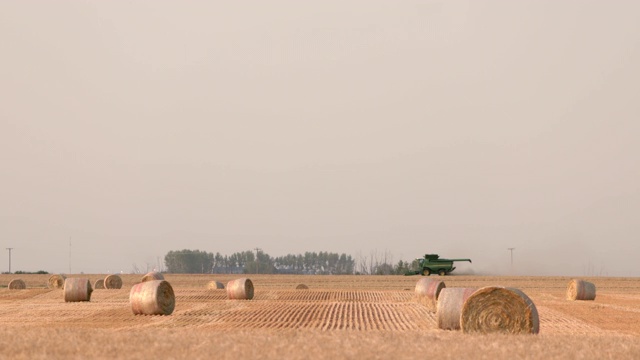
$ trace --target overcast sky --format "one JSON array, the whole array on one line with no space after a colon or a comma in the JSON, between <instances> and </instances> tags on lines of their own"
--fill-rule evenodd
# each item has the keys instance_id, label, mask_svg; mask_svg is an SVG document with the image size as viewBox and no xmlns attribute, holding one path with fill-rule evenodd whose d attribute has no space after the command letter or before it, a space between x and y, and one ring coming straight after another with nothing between
<instances>
[{"instance_id":1,"label":"overcast sky","mask_svg":"<svg viewBox=\"0 0 640 360\"><path fill-rule=\"evenodd\" d=\"M345 252L355 257L390 251L396 261L409 260L427 253L473 259L459 270L483 273L509 274L509 247L513 247L516 274L640 276L640 10L638 1L225 1L0 1L0 222L0 271L8 271L8 247L12 247L12 271L109 273L153 266L170 250L192 249L229 254L258 247L273 256L310 251Z\"/></svg>"}]
</instances>

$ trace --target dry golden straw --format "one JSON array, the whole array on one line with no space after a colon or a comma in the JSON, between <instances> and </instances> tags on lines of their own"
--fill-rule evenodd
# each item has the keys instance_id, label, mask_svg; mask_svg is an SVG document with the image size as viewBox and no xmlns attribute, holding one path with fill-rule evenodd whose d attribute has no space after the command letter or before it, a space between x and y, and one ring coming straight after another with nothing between
<instances>
[{"instance_id":1,"label":"dry golden straw","mask_svg":"<svg viewBox=\"0 0 640 360\"><path fill-rule=\"evenodd\" d=\"M477 289L464 303L461 316L461 328L464 333L499 333L522 334L537 334L539 330L539 317L536 307L529 297L518 289L492 286Z\"/></svg>"},{"instance_id":2,"label":"dry golden straw","mask_svg":"<svg viewBox=\"0 0 640 360\"><path fill-rule=\"evenodd\" d=\"M574 279L569 282L567 290L567 300L595 300L596 294L596 288L593 283L578 279Z\"/></svg>"},{"instance_id":3,"label":"dry golden straw","mask_svg":"<svg viewBox=\"0 0 640 360\"><path fill-rule=\"evenodd\" d=\"M107 289L121 289L123 284L121 277L117 275L113 274L112 275L108 275L104 280L104 287Z\"/></svg>"},{"instance_id":4,"label":"dry golden straw","mask_svg":"<svg viewBox=\"0 0 640 360\"><path fill-rule=\"evenodd\" d=\"M473 294L478 288L443 288L440 293L437 302L436 320L439 329L448 330L459 330L462 307L467 298Z\"/></svg>"},{"instance_id":5,"label":"dry golden straw","mask_svg":"<svg viewBox=\"0 0 640 360\"><path fill-rule=\"evenodd\" d=\"M435 312L437 308L437 300L440 293L442 289L446 287L445 282L429 278L423 278L417 281L415 288L415 292L418 302L424 305L431 311Z\"/></svg>"},{"instance_id":6,"label":"dry golden straw","mask_svg":"<svg viewBox=\"0 0 640 360\"><path fill-rule=\"evenodd\" d=\"M105 289L104 280L105 279L99 279L95 281L94 285L94 289Z\"/></svg>"},{"instance_id":7,"label":"dry golden straw","mask_svg":"<svg viewBox=\"0 0 640 360\"><path fill-rule=\"evenodd\" d=\"M26 285L24 281L20 279L12 279L8 285L8 289L15 290L21 290L26 289Z\"/></svg>"},{"instance_id":8,"label":"dry golden straw","mask_svg":"<svg viewBox=\"0 0 640 360\"><path fill-rule=\"evenodd\" d=\"M52 289L63 289L66 277L66 276L58 274L54 275L52 275L48 280L48 287Z\"/></svg>"},{"instance_id":9,"label":"dry golden straw","mask_svg":"<svg viewBox=\"0 0 640 360\"><path fill-rule=\"evenodd\" d=\"M64 289L64 298L65 302L71 302L90 301L91 294L93 290L91 284L89 280L85 278L69 278L65 280Z\"/></svg>"},{"instance_id":10,"label":"dry golden straw","mask_svg":"<svg viewBox=\"0 0 640 360\"><path fill-rule=\"evenodd\" d=\"M306 285L304 284L300 284L296 286L296 289L301 290L305 290L310 288Z\"/></svg>"},{"instance_id":11,"label":"dry golden straw","mask_svg":"<svg viewBox=\"0 0 640 360\"><path fill-rule=\"evenodd\" d=\"M141 282L151 281L156 280L165 280L164 276L161 273L157 272L149 272L143 276Z\"/></svg>"},{"instance_id":12,"label":"dry golden straw","mask_svg":"<svg viewBox=\"0 0 640 360\"><path fill-rule=\"evenodd\" d=\"M224 284L218 281L210 281L208 284L208 289L212 289L210 290L217 289L225 289Z\"/></svg>"},{"instance_id":13,"label":"dry golden straw","mask_svg":"<svg viewBox=\"0 0 640 360\"><path fill-rule=\"evenodd\" d=\"M175 295L171 285L166 280L152 280L135 284L130 291L130 303L132 311L134 315L169 315L174 311L175 305Z\"/></svg>"},{"instance_id":14,"label":"dry golden straw","mask_svg":"<svg viewBox=\"0 0 640 360\"><path fill-rule=\"evenodd\" d=\"M228 299L249 300L253 298L254 294L254 289L253 284L251 280L247 278L242 278L238 279L229 281L226 287Z\"/></svg>"}]
</instances>

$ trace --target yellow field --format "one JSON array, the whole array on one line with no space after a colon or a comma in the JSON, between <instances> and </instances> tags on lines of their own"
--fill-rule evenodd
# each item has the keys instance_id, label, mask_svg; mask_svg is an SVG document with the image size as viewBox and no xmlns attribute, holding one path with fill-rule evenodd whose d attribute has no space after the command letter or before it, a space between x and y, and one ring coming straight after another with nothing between
<instances>
[{"instance_id":1,"label":"yellow field","mask_svg":"<svg viewBox=\"0 0 640 360\"><path fill-rule=\"evenodd\" d=\"M540 316L540 335L471 335L437 329L434 315L416 301L413 290L419 276L322 276L250 275L255 287L255 298L249 301L227 300L225 290L208 290L205 285L212 280L226 282L239 276L225 275L166 275L176 294L176 309L171 316L133 316L129 304L129 288L140 280L141 275L123 275L124 287L120 290L95 290L89 303L64 303L62 290L46 289L48 275L0 275L0 285L7 285L12 278L22 278L27 284L28 290L0 289L0 358L207 358L384 358L388 359L436 356L440 359L481 358L606 358L625 359L640 358L640 278L584 278L597 286L596 301L571 302L564 299L569 277L498 277L458 276L436 277L450 287L480 287L490 285L512 286L523 290L535 303ZM105 275L73 275L88 278L93 282ZM306 284L310 290L295 290L297 284Z\"/></svg>"}]
</instances>

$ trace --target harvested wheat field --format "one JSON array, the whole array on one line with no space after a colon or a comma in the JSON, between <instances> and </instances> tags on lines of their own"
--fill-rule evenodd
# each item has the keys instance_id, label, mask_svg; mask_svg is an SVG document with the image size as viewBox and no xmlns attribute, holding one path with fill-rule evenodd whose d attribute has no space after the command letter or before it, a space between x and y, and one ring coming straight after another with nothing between
<instances>
[{"instance_id":1,"label":"harvested wheat field","mask_svg":"<svg viewBox=\"0 0 640 360\"><path fill-rule=\"evenodd\" d=\"M640 358L640 278L585 278L597 286L598 296L594 301L580 302L565 300L569 277L503 277L457 276L433 277L446 282L446 288L500 286L520 289L533 301L539 314L539 335L472 334L438 329L435 313L417 301L414 288L421 276L325 276L249 275L254 287L253 300L229 300L225 289L210 289L208 285L211 280L226 282L242 277L230 275L168 275L164 276L175 292L175 310L168 316L134 315L129 300L131 287L140 282L140 275L122 275L122 289L96 289L88 302L65 302L63 290L48 288L48 275L22 275L28 289L19 291L0 288L0 358L22 359L47 358L211 358L352 358L413 359L418 354L436 354L443 359L478 358L526 358L539 359L604 358L627 359ZM67 276L88 278L92 283L105 274ZM0 275L0 284L8 284L13 275ZM308 284L309 290L295 290L300 283Z\"/></svg>"}]
</instances>

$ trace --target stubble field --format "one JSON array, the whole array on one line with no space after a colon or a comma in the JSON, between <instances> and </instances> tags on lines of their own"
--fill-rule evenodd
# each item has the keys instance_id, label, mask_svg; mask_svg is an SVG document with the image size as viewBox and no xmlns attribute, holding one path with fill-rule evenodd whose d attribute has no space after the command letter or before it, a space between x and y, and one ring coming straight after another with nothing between
<instances>
[{"instance_id":1,"label":"stubble field","mask_svg":"<svg viewBox=\"0 0 640 360\"><path fill-rule=\"evenodd\" d=\"M49 275L0 275L0 285L5 285L15 278L22 278L27 283L27 290L0 289L0 358L22 359L57 358L230 358L380 358L387 359L424 357L430 354L441 359L478 358L588 359L597 358L640 359L640 278L584 278L597 286L596 301L565 301L568 277L504 277L456 276L436 277L450 287L479 287L493 285L516 287L524 291L535 303L540 317L540 333L536 335L471 335L437 329L435 314L416 301L413 288L421 276L325 276L249 275L255 286L254 300L227 300L225 290L208 290L207 283L213 279L225 283L240 276L235 275L168 275L164 277L173 285L176 296L176 308L171 316L133 316L129 303L129 291L132 285L140 281L141 275L122 275L124 286L118 290L94 290L90 302L64 303L62 291L45 288ZM105 275L71 275L90 279L92 283ZM306 284L309 290L295 290L298 284Z\"/></svg>"}]
</instances>

